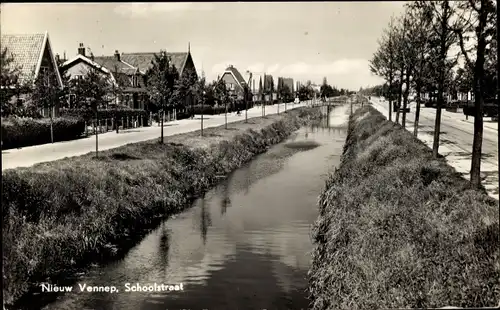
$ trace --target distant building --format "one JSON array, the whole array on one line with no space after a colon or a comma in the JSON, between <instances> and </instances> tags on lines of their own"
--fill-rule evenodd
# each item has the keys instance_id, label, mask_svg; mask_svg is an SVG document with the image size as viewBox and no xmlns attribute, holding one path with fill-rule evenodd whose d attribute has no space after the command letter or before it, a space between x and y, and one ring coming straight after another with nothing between
<instances>
[{"instance_id":1,"label":"distant building","mask_svg":"<svg viewBox=\"0 0 500 310\"><path fill-rule=\"evenodd\" d=\"M227 88L230 92L238 100L244 99L244 89L247 85L247 83L241 74L234 66L230 65L226 69L222 75L219 79L225 82Z\"/></svg>"},{"instance_id":2,"label":"distant building","mask_svg":"<svg viewBox=\"0 0 500 310\"><path fill-rule=\"evenodd\" d=\"M283 78L283 84L289 87L289 88L292 93L294 92L294 82L293 78Z\"/></svg>"},{"instance_id":3,"label":"distant building","mask_svg":"<svg viewBox=\"0 0 500 310\"><path fill-rule=\"evenodd\" d=\"M12 57L13 61L8 66L10 70L14 70L17 74L16 81L2 81L2 89L14 89L12 85L17 83L22 84L34 84L37 79L43 76L49 84L63 88L62 80L58 70L57 63L52 48L49 37L48 32L41 34L21 34L15 35L1 34L1 45L2 51L6 48L8 57ZM23 96L19 98L21 104L26 103L30 100L28 96ZM59 114L59 104L53 108L53 115L57 117ZM41 109L42 116L49 116L49 109Z\"/></svg>"}]
</instances>

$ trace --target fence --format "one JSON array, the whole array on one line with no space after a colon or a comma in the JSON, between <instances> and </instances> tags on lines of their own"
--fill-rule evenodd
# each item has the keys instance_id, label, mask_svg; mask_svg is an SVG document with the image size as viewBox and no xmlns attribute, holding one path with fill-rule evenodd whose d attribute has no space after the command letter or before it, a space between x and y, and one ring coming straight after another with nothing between
<instances>
[{"instance_id":1,"label":"fence","mask_svg":"<svg viewBox=\"0 0 500 310\"><path fill-rule=\"evenodd\" d=\"M88 136L93 134L97 131L99 133L104 133L116 130L120 130L150 126L149 122L146 124L147 121L143 118L138 116L132 117L133 116L127 117L122 117L117 119L113 118L95 119L91 119L89 122L85 121L85 135Z\"/></svg>"}]
</instances>

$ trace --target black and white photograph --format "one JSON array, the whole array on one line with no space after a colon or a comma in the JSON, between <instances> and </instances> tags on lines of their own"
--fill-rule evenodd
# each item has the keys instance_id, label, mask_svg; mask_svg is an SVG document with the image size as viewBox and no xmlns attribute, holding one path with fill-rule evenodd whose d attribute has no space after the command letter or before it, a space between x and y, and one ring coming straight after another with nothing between
<instances>
[{"instance_id":1,"label":"black and white photograph","mask_svg":"<svg viewBox=\"0 0 500 310\"><path fill-rule=\"evenodd\" d=\"M3 310L238 310L500 309L499 99L498 0L415 1L167 2L9 2L0 4L0 33L1 165Z\"/></svg>"}]
</instances>

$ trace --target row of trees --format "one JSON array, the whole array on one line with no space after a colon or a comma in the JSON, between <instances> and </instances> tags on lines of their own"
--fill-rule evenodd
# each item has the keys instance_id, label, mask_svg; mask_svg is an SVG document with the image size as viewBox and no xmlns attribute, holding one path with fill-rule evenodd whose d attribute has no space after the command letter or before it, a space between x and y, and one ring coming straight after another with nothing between
<instances>
[{"instance_id":1,"label":"row of trees","mask_svg":"<svg viewBox=\"0 0 500 310\"><path fill-rule=\"evenodd\" d=\"M386 85L377 91L382 91L389 102L389 120L392 120L392 103L396 105L396 122L398 122L402 113L401 125L405 127L408 98L411 88L416 94L416 109L414 125L414 136L418 134L418 125L422 93L437 93L437 106L434 130L433 157L438 157L441 116L445 93L456 91L472 91L474 95L475 114L471 172L471 185L475 188L480 187L480 171L483 125L483 115L484 99L493 96L496 83L496 56L497 44L495 3L491 0L445 1L414 1L405 5L405 11L402 16L392 19L379 42L379 47L370 61L370 70L385 79Z\"/></svg>"}]
</instances>

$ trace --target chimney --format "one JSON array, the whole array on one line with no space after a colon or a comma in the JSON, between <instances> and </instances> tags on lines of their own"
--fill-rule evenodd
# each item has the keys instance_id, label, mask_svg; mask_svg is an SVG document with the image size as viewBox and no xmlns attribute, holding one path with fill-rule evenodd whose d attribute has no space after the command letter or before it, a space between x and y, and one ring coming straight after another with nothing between
<instances>
[{"instance_id":1,"label":"chimney","mask_svg":"<svg viewBox=\"0 0 500 310\"><path fill-rule=\"evenodd\" d=\"M83 44L84 43L80 43L79 45L78 52L79 55L85 56L85 48Z\"/></svg>"},{"instance_id":2,"label":"chimney","mask_svg":"<svg viewBox=\"0 0 500 310\"><path fill-rule=\"evenodd\" d=\"M120 54L118 50L115 50L115 55L114 53L115 58L117 61L121 61L120 58Z\"/></svg>"},{"instance_id":3,"label":"chimney","mask_svg":"<svg viewBox=\"0 0 500 310\"><path fill-rule=\"evenodd\" d=\"M56 63L59 65L60 61L60 56L61 55L57 54L55 56Z\"/></svg>"}]
</instances>

